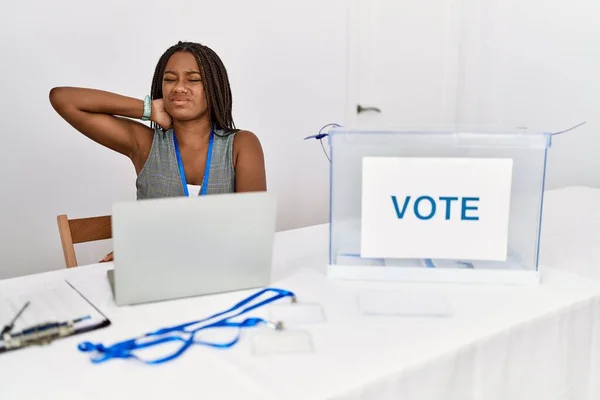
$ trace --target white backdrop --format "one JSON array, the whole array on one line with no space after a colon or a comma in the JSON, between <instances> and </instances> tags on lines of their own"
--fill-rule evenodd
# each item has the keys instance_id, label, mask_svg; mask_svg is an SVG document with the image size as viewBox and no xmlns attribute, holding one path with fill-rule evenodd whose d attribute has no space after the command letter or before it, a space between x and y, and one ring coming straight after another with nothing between
<instances>
[{"instance_id":1,"label":"white backdrop","mask_svg":"<svg viewBox=\"0 0 600 400\"><path fill-rule=\"evenodd\" d=\"M586 185L600 188L600 95L600 23L600 0L541 0L533 1L511 0L456 0L462 2L461 63L462 67L459 85L457 121L471 124L501 124L505 126L524 126L533 131L553 131L565 129L586 120L587 125L554 138L548 160L547 187L554 188L569 185Z\"/></svg>"},{"instance_id":2,"label":"white backdrop","mask_svg":"<svg viewBox=\"0 0 600 400\"><path fill-rule=\"evenodd\" d=\"M268 188L278 194L278 230L325 222L328 217L328 163L318 142L301 140L329 122L343 122L345 91L345 44L346 2L310 0L292 3L273 0L256 0L249 2L238 0L207 1L107 0L102 2L83 0L29 0L3 2L0 29L0 52L2 60L0 112L3 126L2 155L0 159L0 255L0 278L62 268L64 264L55 217L62 213L75 217L109 214L113 201L135 199L135 172L129 160L92 142L74 130L53 111L48 100L48 92L53 86L68 85L99 88L141 98L149 92L154 68L162 52L179 40L197 41L210 46L222 57L230 75L234 101L234 119L238 127L254 131L261 140L266 157ZM110 242L76 247L80 263L95 262L111 249Z\"/></svg>"},{"instance_id":3,"label":"white backdrop","mask_svg":"<svg viewBox=\"0 0 600 400\"><path fill-rule=\"evenodd\" d=\"M600 78L600 0L574 0L567 2L560 0L348 0L353 6L354 13L349 32L351 56L348 110L355 110L357 105L381 107L381 113L366 112L349 119L365 127L380 126L387 127L408 126L429 129L431 125L494 126L503 128L526 127L531 131L558 131L587 120L586 125L555 138L548 160L547 188L556 188L571 184L600 187L600 118Z\"/></svg>"}]
</instances>

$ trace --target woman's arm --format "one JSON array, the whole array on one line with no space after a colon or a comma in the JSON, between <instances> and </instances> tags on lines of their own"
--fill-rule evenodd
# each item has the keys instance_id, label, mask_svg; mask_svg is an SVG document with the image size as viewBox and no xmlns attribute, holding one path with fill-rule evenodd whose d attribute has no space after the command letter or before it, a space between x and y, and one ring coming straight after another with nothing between
<instances>
[{"instance_id":1,"label":"woman's arm","mask_svg":"<svg viewBox=\"0 0 600 400\"><path fill-rule=\"evenodd\" d=\"M234 155L236 176L235 181L236 192L246 192L267 191L266 176L263 151L259 140L252 132L246 131L239 131L234 138Z\"/></svg>"},{"instance_id":2,"label":"woman's arm","mask_svg":"<svg viewBox=\"0 0 600 400\"><path fill-rule=\"evenodd\" d=\"M144 105L142 100L104 91L92 89L68 87L57 87L50 90L50 101L53 107L70 125L94 141L133 159L139 147L139 140L151 138L151 129L142 123L126 118L119 117L142 118ZM164 113L159 113L158 117L163 119L162 123L166 123ZM156 121L156 116L153 112L152 119ZM170 126L170 117L167 122Z\"/></svg>"}]
</instances>

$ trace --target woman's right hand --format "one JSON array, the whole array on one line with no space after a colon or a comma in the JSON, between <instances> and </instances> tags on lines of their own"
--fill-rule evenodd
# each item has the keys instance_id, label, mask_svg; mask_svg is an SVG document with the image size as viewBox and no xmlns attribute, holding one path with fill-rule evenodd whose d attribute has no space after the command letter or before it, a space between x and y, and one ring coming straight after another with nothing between
<instances>
[{"instance_id":1,"label":"woman's right hand","mask_svg":"<svg viewBox=\"0 0 600 400\"><path fill-rule=\"evenodd\" d=\"M163 128L165 131L171 128L172 123L172 119L170 115L166 111L164 108L164 104L163 99L156 99L152 101L151 120L153 121Z\"/></svg>"}]
</instances>

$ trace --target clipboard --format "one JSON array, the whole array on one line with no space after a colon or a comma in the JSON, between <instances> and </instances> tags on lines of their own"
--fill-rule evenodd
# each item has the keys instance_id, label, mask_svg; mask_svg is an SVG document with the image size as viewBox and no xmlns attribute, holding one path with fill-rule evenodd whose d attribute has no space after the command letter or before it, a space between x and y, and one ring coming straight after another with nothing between
<instances>
[{"instance_id":1,"label":"clipboard","mask_svg":"<svg viewBox=\"0 0 600 400\"><path fill-rule=\"evenodd\" d=\"M58 339L89 332L110 326L111 321L89 300L67 280L63 280L4 291L0 297L0 354L34 345L47 345Z\"/></svg>"}]
</instances>

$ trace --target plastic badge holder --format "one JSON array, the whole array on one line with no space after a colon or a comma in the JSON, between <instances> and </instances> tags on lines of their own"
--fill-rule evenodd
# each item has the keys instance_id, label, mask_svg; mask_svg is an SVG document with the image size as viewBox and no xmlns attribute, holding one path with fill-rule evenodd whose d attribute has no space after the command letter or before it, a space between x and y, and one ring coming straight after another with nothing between
<instances>
[{"instance_id":1,"label":"plastic badge holder","mask_svg":"<svg viewBox=\"0 0 600 400\"><path fill-rule=\"evenodd\" d=\"M290 304L275 304L269 307L269 321L281 321L285 328L291 325L304 324L324 323L326 320L322 305L315 303L292 303Z\"/></svg>"},{"instance_id":2,"label":"plastic badge holder","mask_svg":"<svg viewBox=\"0 0 600 400\"><path fill-rule=\"evenodd\" d=\"M305 354L314 352L311 336L309 332L303 330L295 329L295 325L324 323L326 320L325 314L321 305L317 303L300 303L294 302L290 304L273 304L268 308L269 320L275 323L281 323L281 329L274 330L270 329L262 330L254 334L252 342L253 354L258 355L291 354Z\"/></svg>"},{"instance_id":3,"label":"plastic badge holder","mask_svg":"<svg viewBox=\"0 0 600 400\"><path fill-rule=\"evenodd\" d=\"M253 354L261 356L267 355L288 354L309 354L314 352L314 349L311 336L308 332L299 330L267 330L255 333L252 338L252 344Z\"/></svg>"},{"instance_id":4,"label":"plastic badge holder","mask_svg":"<svg viewBox=\"0 0 600 400\"><path fill-rule=\"evenodd\" d=\"M373 291L364 293L359 296L359 305L361 313L367 315L409 316L424 317L448 317L452 315L451 307L445 295L435 293L415 292L378 292Z\"/></svg>"}]
</instances>

